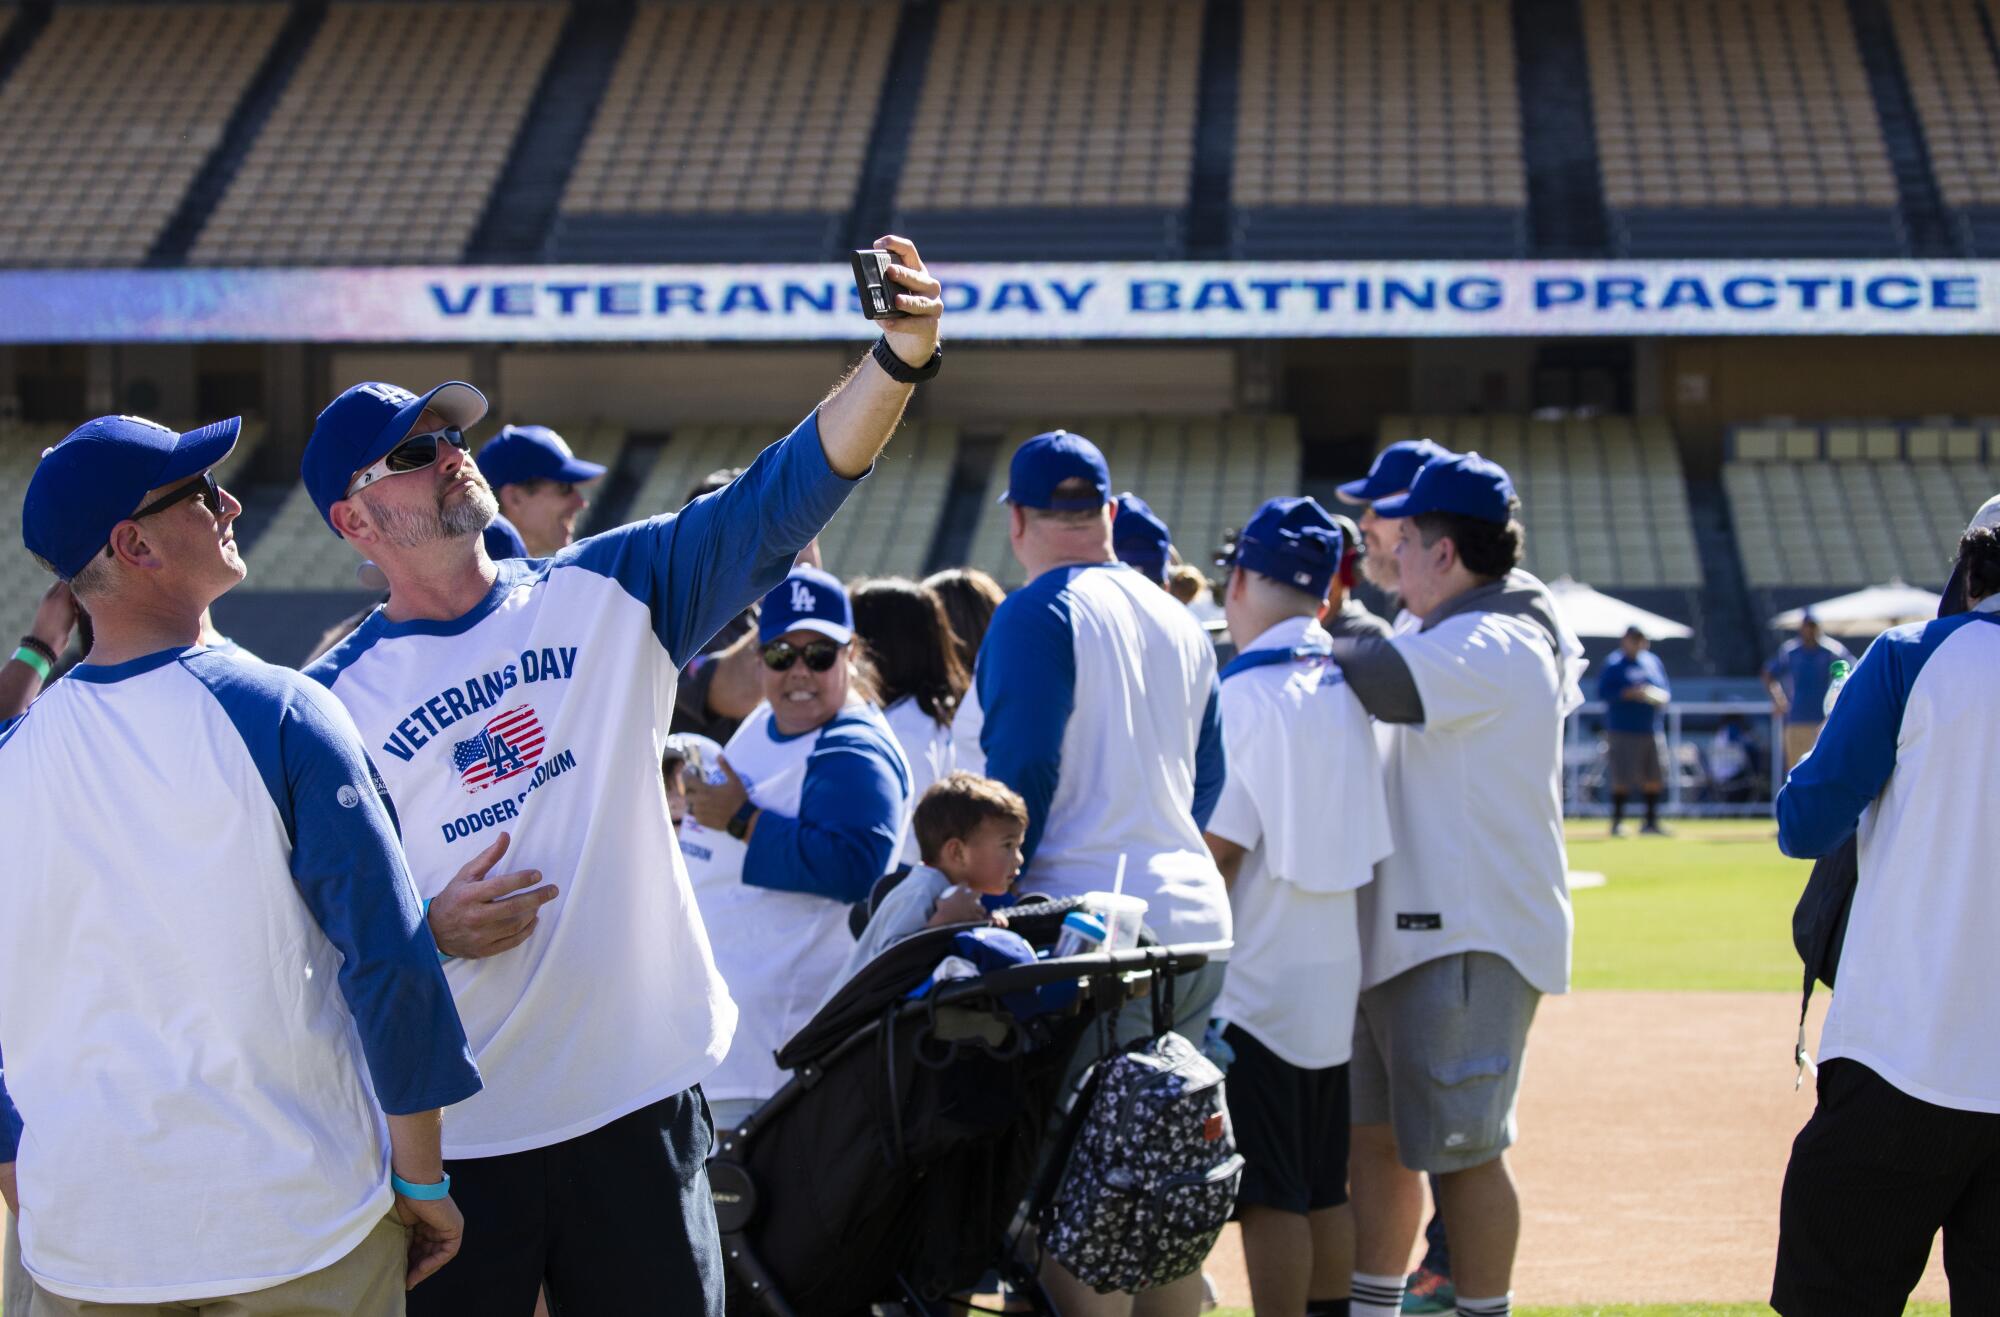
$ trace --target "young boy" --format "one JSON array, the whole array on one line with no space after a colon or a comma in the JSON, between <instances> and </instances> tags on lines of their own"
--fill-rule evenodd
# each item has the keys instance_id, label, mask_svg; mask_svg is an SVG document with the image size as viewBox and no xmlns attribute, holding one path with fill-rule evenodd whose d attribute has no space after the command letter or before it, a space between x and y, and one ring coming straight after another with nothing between
<instances>
[{"instance_id":1,"label":"young boy","mask_svg":"<svg viewBox=\"0 0 2000 1317\"><path fill-rule=\"evenodd\" d=\"M956 923L985 922L990 918L979 897L1006 894L1023 866L1021 848L1028 821L1026 804L1018 794L998 781L957 770L934 784L917 804L912 823L923 859L883 900L863 932L839 980L843 985L880 952L924 929Z\"/></svg>"}]
</instances>

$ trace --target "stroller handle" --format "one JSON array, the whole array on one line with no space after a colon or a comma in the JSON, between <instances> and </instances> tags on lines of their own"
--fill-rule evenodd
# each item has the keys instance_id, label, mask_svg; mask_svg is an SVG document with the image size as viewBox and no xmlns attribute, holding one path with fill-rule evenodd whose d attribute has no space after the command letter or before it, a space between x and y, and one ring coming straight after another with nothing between
<instances>
[{"instance_id":1,"label":"stroller handle","mask_svg":"<svg viewBox=\"0 0 2000 1317\"><path fill-rule=\"evenodd\" d=\"M1180 973L1202 968L1213 955L1228 949L1228 942L1169 946L1152 946L1039 961L993 971L977 978L954 980L938 986L932 998L941 1004L966 996L1012 993L1068 980L1108 978L1149 971Z\"/></svg>"}]
</instances>

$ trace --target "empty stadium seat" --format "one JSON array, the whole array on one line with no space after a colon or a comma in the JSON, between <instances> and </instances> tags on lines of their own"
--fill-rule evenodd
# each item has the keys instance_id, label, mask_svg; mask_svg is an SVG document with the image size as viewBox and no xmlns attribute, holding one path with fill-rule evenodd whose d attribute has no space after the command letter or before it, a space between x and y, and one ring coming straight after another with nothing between
<instances>
[{"instance_id":1,"label":"empty stadium seat","mask_svg":"<svg viewBox=\"0 0 2000 1317\"><path fill-rule=\"evenodd\" d=\"M1722 475L1748 584L1761 591L1806 587L1850 587L1899 579L1936 588L1948 577L1959 535L1975 510L2000 484L2000 459L1989 463L1984 426L1946 420L1942 424L1793 426L1787 433L1812 438L1776 447L1744 439L1772 432L1755 428L1738 428ZM1821 441L1828 461L1817 460Z\"/></svg>"},{"instance_id":2,"label":"empty stadium seat","mask_svg":"<svg viewBox=\"0 0 2000 1317\"><path fill-rule=\"evenodd\" d=\"M1167 523L1182 558L1213 578L1212 557L1226 530L1240 527L1266 498L1299 492L1300 450L1296 420L1288 416L1235 415L1220 417L1121 417L1063 421L1062 425L1093 440L1104 452L1115 490L1139 493ZM1023 583L1024 574L1008 546L1009 508L989 501L982 508L968 554L969 564L991 573L1010 589ZM1010 456L1021 441L1058 425L1038 422L1013 426L997 449L990 488L1004 490Z\"/></svg>"},{"instance_id":3,"label":"empty stadium seat","mask_svg":"<svg viewBox=\"0 0 2000 1317\"><path fill-rule=\"evenodd\" d=\"M1900 253L1906 244L1895 210L1898 196L1850 19L1842 0L1767 0L1756 4L1716 5L1690 0L1585 0L1583 10L1603 186L1619 254L1639 257L1749 255L1824 256Z\"/></svg>"},{"instance_id":4,"label":"empty stadium seat","mask_svg":"<svg viewBox=\"0 0 2000 1317\"><path fill-rule=\"evenodd\" d=\"M188 258L191 264L234 265L450 262L460 259L503 167L562 26L565 8L555 3L453 0L426 4L335 3L231 183L198 236Z\"/></svg>"},{"instance_id":5,"label":"empty stadium seat","mask_svg":"<svg viewBox=\"0 0 2000 1317\"><path fill-rule=\"evenodd\" d=\"M0 260L11 266L130 266L142 263L197 175L286 19L284 4L59 5L0 90Z\"/></svg>"},{"instance_id":6,"label":"empty stadium seat","mask_svg":"<svg viewBox=\"0 0 2000 1317\"><path fill-rule=\"evenodd\" d=\"M1202 16L1199 0L947 0L943 5L895 201L899 226L924 235L926 254L951 258L1039 254L1076 259L1173 256L1192 179Z\"/></svg>"},{"instance_id":7,"label":"empty stadium seat","mask_svg":"<svg viewBox=\"0 0 2000 1317\"><path fill-rule=\"evenodd\" d=\"M641 5L562 198L550 252L556 260L819 260L835 246L839 222L854 202L897 23L898 6L890 0L800 0L753 4L708 2Z\"/></svg>"},{"instance_id":8,"label":"empty stadium seat","mask_svg":"<svg viewBox=\"0 0 2000 1317\"><path fill-rule=\"evenodd\" d=\"M1996 10L1985 0L1897 0L1887 5L1933 171L1945 204L1957 210L1961 228L1974 255L1991 256L2000 253L2000 71L1989 46Z\"/></svg>"}]
</instances>

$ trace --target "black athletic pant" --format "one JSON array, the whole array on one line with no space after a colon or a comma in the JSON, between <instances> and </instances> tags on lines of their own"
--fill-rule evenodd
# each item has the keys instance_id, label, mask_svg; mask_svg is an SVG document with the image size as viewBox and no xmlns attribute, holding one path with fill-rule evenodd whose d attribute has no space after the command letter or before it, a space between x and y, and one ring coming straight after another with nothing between
<instances>
[{"instance_id":1,"label":"black athletic pant","mask_svg":"<svg viewBox=\"0 0 2000 1317\"><path fill-rule=\"evenodd\" d=\"M453 1196L466 1220L464 1245L456 1258L408 1294L409 1317L531 1317L544 1283L555 1317L646 1314L722 1317L724 1272L706 1169L714 1128L698 1087L682 1091L581 1136L549 1147L495 1157L447 1161Z\"/></svg>"},{"instance_id":2,"label":"black athletic pant","mask_svg":"<svg viewBox=\"0 0 2000 1317\"><path fill-rule=\"evenodd\" d=\"M1941 1228L1953 1313L2000 1313L2000 1115L1941 1107L1910 1097L1858 1062L1837 1058L1820 1067L1816 1112L1795 1140L1784 1184L1772 1306L1786 1317L1899 1317L1927 1262L1933 1238Z\"/></svg>"}]
</instances>

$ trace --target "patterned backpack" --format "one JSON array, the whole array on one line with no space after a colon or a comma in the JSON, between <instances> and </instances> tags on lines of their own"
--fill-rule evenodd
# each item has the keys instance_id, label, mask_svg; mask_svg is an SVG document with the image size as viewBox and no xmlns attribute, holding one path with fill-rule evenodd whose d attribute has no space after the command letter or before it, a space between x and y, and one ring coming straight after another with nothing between
<instances>
[{"instance_id":1,"label":"patterned backpack","mask_svg":"<svg viewBox=\"0 0 2000 1317\"><path fill-rule=\"evenodd\" d=\"M1172 1282L1198 1269L1232 1212L1244 1162L1236 1150L1226 1106L1223 1073L1182 1036L1168 1031L1144 1046L1100 1062L1078 1104L1086 1113L1077 1131L1058 1187L1039 1219L1041 1244L1077 1278L1102 1293L1139 1291Z\"/></svg>"}]
</instances>

